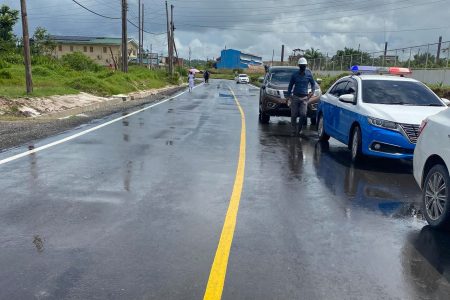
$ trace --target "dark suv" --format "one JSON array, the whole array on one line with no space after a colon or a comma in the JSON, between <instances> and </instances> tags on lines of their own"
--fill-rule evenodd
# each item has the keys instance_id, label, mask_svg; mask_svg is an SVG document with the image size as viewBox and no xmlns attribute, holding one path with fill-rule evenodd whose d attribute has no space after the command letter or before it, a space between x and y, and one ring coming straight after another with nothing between
<instances>
[{"instance_id":1,"label":"dark suv","mask_svg":"<svg viewBox=\"0 0 450 300\"><path fill-rule=\"evenodd\" d=\"M269 122L271 116L290 117L291 113L290 109L286 103L287 90L292 74L299 71L299 67L275 66L269 68L265 76L260 89L259 114L259 121L265 124ZM312 126L316 124L316 120L317 104L314 104L308 107L308 117L311 121ZM314 92L314 97L321 96L320 84L316 83L316 89Z\"/></svg>"}]
</instances>

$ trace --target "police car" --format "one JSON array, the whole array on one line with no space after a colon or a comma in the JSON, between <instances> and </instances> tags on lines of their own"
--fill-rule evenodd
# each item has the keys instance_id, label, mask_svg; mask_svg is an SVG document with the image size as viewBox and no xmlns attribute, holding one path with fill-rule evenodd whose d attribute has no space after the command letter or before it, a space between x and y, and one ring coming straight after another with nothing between
<instances>
[{"instance_id":1,"label":"police car","mask_svg":"<svg viewBox=\"0 0 450 300\"><path fill-rule=\"evenodd\" d=\"M318 109L318 132L320 140L325 141L332 137L347 145L351 151L351 156L353 163L365 155L399 159L412 159L422 120L447 108L446 103L435 94L424 84L414 79L405 77L412 73L408 68L388 67L353 66L351 70L355 74L340 79L321 97Z\"/></svg>"}]
</instances>

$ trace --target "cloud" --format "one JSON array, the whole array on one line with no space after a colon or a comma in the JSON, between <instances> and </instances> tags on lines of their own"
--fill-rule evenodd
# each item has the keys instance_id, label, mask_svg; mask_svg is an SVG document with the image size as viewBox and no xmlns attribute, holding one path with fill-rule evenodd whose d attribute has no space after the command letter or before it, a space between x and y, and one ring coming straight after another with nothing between
<instances>
[{"instance_id":1,"label":"cloud","mask_svg":"<svg viewBox=\"0 0 450 300\"><path fill-rule=\"evenodd\" d=\"M175 34L177 47L180 56L187 58L191 47L192 58L218 57L224 47L238 49L263 56L263 60L270 60L274 49L276 59L279 59L282 44L286 45L286 56L295 48L306 49L312 47L317 48L325 54L333 55L337 50L346 47L360 48L369 51L383 50L385 38L389 43L389 48L398 48L432 42L436 42L441 34L445 40L450 39L450 23L446 20L450 9L447 1L432 0L425 2L417 0L308 0L300 2L296 0L226 0L222 1L210 0L198 0L192 1L172 0L176 30ZM95 16L68 0L28 1L31 31L37 26L43 26L54 34L107 36L120 36L121 31L120 20L109 20ZM164 1L142 0L146 7L146 31L162 32L166 30ZM120 17L120 1L100 0L78 0L91 9L109 16ZM164 34L157 36L146 34L144 47L149 48L151 44L154 51L167 53L167 39ZM137 0L129 0L129 18L137 24ZM440 27L448 27L434 30L391 32L398 30ZM19 9L17 0L2 0L8 5ZM137 39L137 29L129 25L129 35ZM16 33L20 34L20 23L16 28Z\"/></svg>"}]
</instances>

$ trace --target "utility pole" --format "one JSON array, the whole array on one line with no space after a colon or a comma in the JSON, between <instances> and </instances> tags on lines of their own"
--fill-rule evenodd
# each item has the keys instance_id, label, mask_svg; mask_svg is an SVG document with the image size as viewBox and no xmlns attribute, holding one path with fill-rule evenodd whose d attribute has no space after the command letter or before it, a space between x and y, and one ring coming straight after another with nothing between
<instances>
[{"instance_id":1,"label":"utility pole","mask_svg":"<svg viewBox=\"0 0 450 300\"><path fill-rule=\"evenodd\" d=\"M150 69L153 69L153 55L152 48L152 44L150 44Z\"/></svg>"},{"instance_id":2,"label":"utility pole","mask_svg":"<svg viewBox=\"0 0 450 300\"><path fill-rule=\"evenodd\" d=\"M142 21L141 28L141 44L140 65L143 66L143 60L144 36L144 4L142 3L142 10L141 23Z\"/></svg>"},{"instance_id":3,"label":"utility pole","mask_svg":"<svg viewBox=\"0 0 450 300\"><path fill-rule=\"evenodd\" d=\"M439 37L438 48L436 58L436 59L435 63L439 63L441 50L442 44L442 36Z\"/></svg>"},{"instance_id":4,"label":"utility pole","mask_svg":"<svg viewBox=\"0 0 450 300\"><path fill-rule=\"evenodd\" d=\"M388 46L388 42L385 42L384 55L383 62L383 66L385 66L387 53Z\"/></svg>"},{"instance_id":5,"label":"utility pole","mask_svg":"<svg viewBox=\"0 0 450 300\"><path fill-rule=\"evenodd\" d=\"M128 72L128 47L127 26L127 0L122 0L122 52L122 71L126 73Z\"/></svg>"},{"instance_id":6,"label":"utility pole","mask_svg":"<svg viewBox=\"0 0 450 300\"><path fill-rule=\"evenodd\" d=\"M23 35L24 57L25 66L26 86L26 90L27 94L29 94L33 92L33 86L31 68L31 61L30 48L29 37L28 26L27 13L26 0L21 0L21 9L22 21Z\"/></svg>"},{"instance_id":7,"label":"utility pole","mask_svg":"<svg viewBox=\"0 0 450 300\"><path fill-rule=\"evenodd\" d=\"M141 11L141 0L138 0L138 38L138 54L137 56L138 64L141 65L141 53L142 49L141 36L142 29L141 24L142 26Z\"/></svg>"},{"instance_id":8,"label":"utility pole","mask_svg":"<svg viewBox=\"0 0 450 300\"><path fill-rule=\"evenodd\" d=\"M271 66L273 66L274 60L274 55L275 53L273 48L272 60L271 62Z\"/></svg>"},{"instance_id":9,"label":"utility pole","mask_svg":"<svg viewBox=\"0 0 450 300\"><path fill-rule=\"evenodd\" d=\"M284 61L284 57L285 45L282 45L281 56L281 62L283 66Z\"/></svg>"},{"instance_id":10,"label":"utility pole","mask_svg":"<svg viewBox=\"0 0 450 300\"><path fill-rule=\"evenodd\" d=\"M166 0L165 4L166 8L166 12L167 30L168 50L168 73L171 74L172 74L171 55L171 31L169 23L168 5Z\"/></svg>"},{"instance_id":11,"label":"utility pole","mask_svg":"<svg viewBox=\"0 0 450 300\"><path fill-rule=\"evenodd\" d=\"M172 73L170 74L174 75L174 48L176 50L175 48L174 33L175 28L173 19L173 15L174 5L171 5L171 62L172 66L171 69Z\"/></svg>"}]
</instances>

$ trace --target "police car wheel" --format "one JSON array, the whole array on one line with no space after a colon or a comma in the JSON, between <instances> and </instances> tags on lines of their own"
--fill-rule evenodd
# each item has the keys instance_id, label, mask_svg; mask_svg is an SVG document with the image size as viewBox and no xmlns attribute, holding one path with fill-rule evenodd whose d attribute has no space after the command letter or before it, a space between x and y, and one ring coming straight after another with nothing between
<instances>
[{"instance_id":1,"label":"police car wheel","mask_svg":"<svg viewBox=\"0 0 450 300\"><path fill-rule=\"evenodd\" d=\"M351 139L349 147L351 151L351 158L352 162L356 162L360 160L362 156L362 152L361 147L362 149L361 142L362 138L361 137L361 131L358 125L353 130L352 135L352 139Z\"/></svg>"},{"instance_id":2,"label":"police car wheel","mask_svg":"<svg viewBox=\"0 0 450 300\"><path fill-rule=\"evenodd\" d=\"M319 140L322 141L327 141L331 138L330 137L325 131L323 122L323 116L321 115L319 116L318 125L318 132Z\"/></svg>"}]
</instances>

